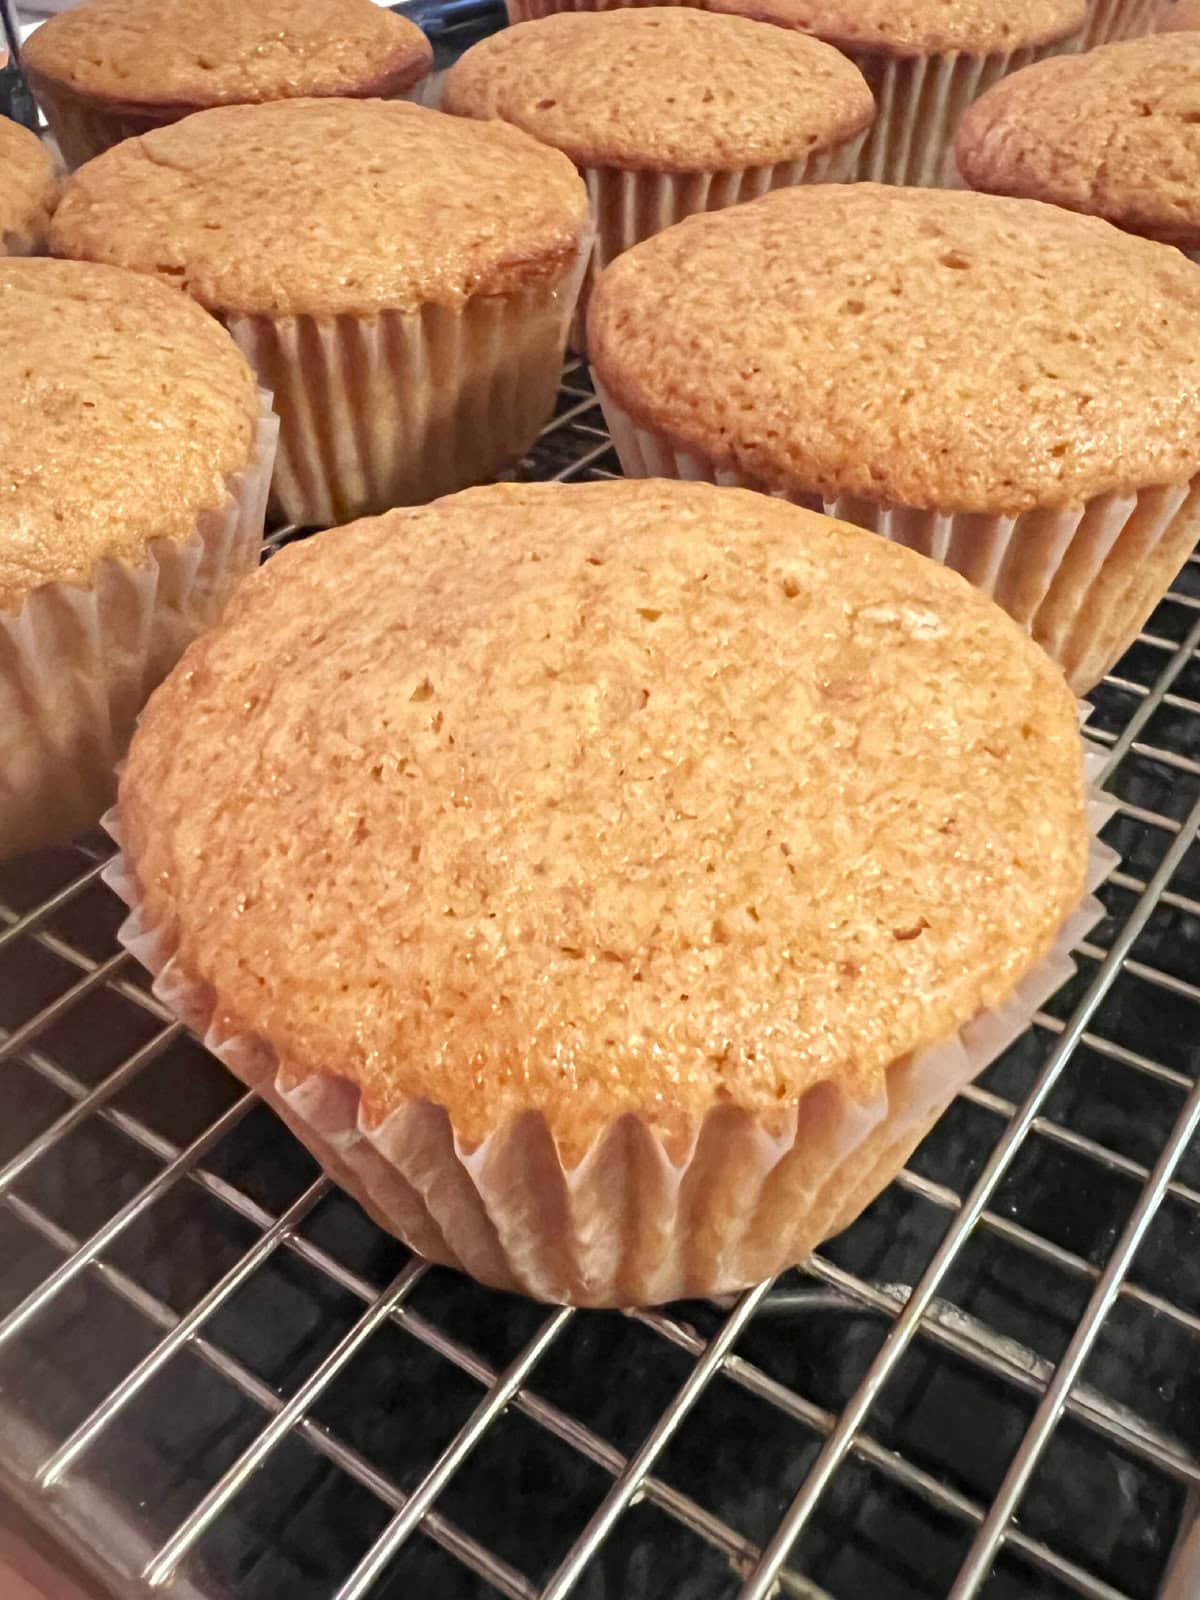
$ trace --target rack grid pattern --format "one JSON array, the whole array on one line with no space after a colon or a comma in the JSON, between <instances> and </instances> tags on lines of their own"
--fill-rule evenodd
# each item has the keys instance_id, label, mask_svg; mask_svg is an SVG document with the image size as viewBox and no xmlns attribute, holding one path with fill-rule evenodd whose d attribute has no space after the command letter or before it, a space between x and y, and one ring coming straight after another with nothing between
<instances>
[{"instance_id":1,"label":"rack grid pattern","mask_svg":"<svg viewBox=\"0 0 1200 1600\"><path fill-rule=\"evenodd\" d=\"M550 1309L491 1292L410 1256L319 1175L304 1150L165 1013L113 936L122 910L98 879L110 847L99 835L0 868L0 1485L124 1597L170 1590L182 1600L566 1600L764 1600L773 1593L816 1600L1152 1600L1195 1600L1200 1590L1200 558L1193 560L1095 701L1090 733L1110 751L1104 781L1118 808L1105 833L1124 859L1103 892L1108 916L1077 951L1078 973L1022 1038L957 1101L898 1179L855 1225L796 1270L735 1300L626 1314ZM609 477L618 471L584 366L566 370L557 411L521 475L562 480Z\"/></svg>"}]
</instances>

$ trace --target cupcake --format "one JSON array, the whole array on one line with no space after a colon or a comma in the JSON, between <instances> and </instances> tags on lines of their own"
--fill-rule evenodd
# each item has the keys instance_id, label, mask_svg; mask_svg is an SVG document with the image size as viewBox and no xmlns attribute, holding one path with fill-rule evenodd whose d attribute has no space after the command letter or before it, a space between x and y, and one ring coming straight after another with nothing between
<instances>
[{"instance_id":1,"label":"cupcake","mask_svg":"<svg viewBox=\"0 0 1200 1600\"><path fill-rule=\"evenodd\" d=\"M113 796L113 772L146 697L197 633L216 619L237 582L255 566L260 552L274 428L245 359L225 332L194 304L150 280L106 267L41 260L0 259L0 365L7 385L0 425L0 855L69 835L94 823Z\"/></svg>"},{"instance_id":2,"label":"cupcake","mask_svg":"<svg viewBox=\"0 0 1200 1600\"><path fill-rule=\"evenodd\" d=\"M853 176L890 183L936 184L943 176L959 118L972 100L1005 74L1064 47L1074 47L1085 19L1087 0L1023 0L1016 6L999 4L997 0L916 0L899 10L890 0L704 0L705 11L732 14L812 35L837 47L860 69L873 94L878 110ZM609 9L609 5L579 6L572 0L508 0L510 19L517 21L564 9Z\"/></svg>"},{"instance_id":3,"label":"cupcake","mask_svg":"<svg viewBox=\"0 0 1200 1600\"><path fill-rule=\"evenodd\" d=\"M49 224L58 196L58 183L51 155L38 137L15 122L0 115L0 256L41 254L45 250Z\"/></svg>"},{"instance_id":4,"label":"cupcake","mask_svg":"<svg viewBox=\"0 0 1200 1600\"><path fill-rule=\"evenodd\" d=\"M736 1290L798 1260L873 1198L957 1091L1063 977L1061 949L1098 908L1075 915L1089 879L1089 832L1075 704L1054 667L998 609L955 575L884 541L769 498L697 485L497 485L292 544L241 589L223 618L151 701L134 740L111 825L123 854L110 880L134 909L121 936L157 975L155 989L277 1112L373 1217L427 1257L543 1300L624 1306ZM263 639L277 667L264 690Z\"/></svg>"},{"instance_id":5,"label":"cupcake","mask_svg":"<svg viewBox=\"0 0 1200 1600\"><path fill-rule=\"evenodd\" d=\"M1052 206L970 193L860 185L783 190L731 213L692 218L628 251L602 275L590 306L588 335L593 371L624 469L632 476L696 477L760 488L860 524L953 567L989 593L1047 649L1079 692L1093 685L1130 643L1200 537L1200 272L1177 252Z\"/></svg>"},{"instance_id":6,"label":"cupcake","mask_svg":"<svg viewBox=\"0 0 1200 1600\"><path fill-rule=\"evenodd\" d=\"M860 72L829 45L799 34L782 35L741 18L662 6L595 13L567 12L503 30L475 45L450 69L443 97L444 110L476 118L502 118L569 155L587 182L597 229L591 272L599 270L629 246L694 212L715 210L790 184L849 176L874 106ZM579 344L589 283L584 284L574 343Z\"/></svg>"},{"instance_id":7,"label":"cupcake","mask_svg":"<svg viewBox=\"0 0 1200 1600\"><path fill-rule=\"evenodd\" d=\"M1170 37L1156 36L1106 46L1081 57L1066 57L1036 64L999 84L970 109L960 128L955 150L959 170L969 187L990 193L1027 197L1098 216L1127 231L1175 245L1189 254L1200 254L1200 33Z\"/></svg>"},{"instance_id":8,"label":"cupcake","mask_svg":"<svg viewBox=\"0 0 1200 1600\"><path fill-rule=\"evenodd\" d=\"M117 143L213 106L321 96L385 98L418 95L432 62L432 47L416 24L366 0L87 0L79 7L51 18L29 38L24 57L30 81L68 165L77 166Z\"/></svg>"},{"instance_id":9,"label":"cupcake","mask_svg":"<svg viewBox=\"0 0 1200 1600\"><path fill-rule=\"evenodd\" d=\"M553 406L568 326L591 236L586 188L566 158L506 124L469 122L400 101L291 100L210 110L117 146L80 170L68 184L51 235L55 254L128 266L180 287L221 318L272 392L281 427L273 490L278 512L292 522L327 525L359 513L423 501L495 474L525 453Z\"/></svg>"}]
</instances>

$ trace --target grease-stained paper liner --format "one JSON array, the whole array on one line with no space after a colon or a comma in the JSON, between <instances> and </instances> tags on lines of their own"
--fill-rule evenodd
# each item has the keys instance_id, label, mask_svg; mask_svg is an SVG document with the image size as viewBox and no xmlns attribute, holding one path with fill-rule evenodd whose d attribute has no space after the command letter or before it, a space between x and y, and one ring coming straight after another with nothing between
<instances>
[{"instance_id":1,"label":"grease-stained paper liner","mask_svg":"<svg viewBox=\"0 0 1200 1600\"><path fill-rule=\"evenodd\" d=\"M59 83L31 71L30 83L70 172L120 142L181 120L188 115L207 108L199 105L178 104L156 111L113 104L106 106L74 93ZM388 98L409 99L425 104L425 79Z\"/></svg>"},{"instance_id":2,"label":"grease-stained paper liner","mask_svg":"<svg viewBox=\"0 0 1200 1600\"><path fill-rule=\"evenodd\" d=\"M582 287L568 343L579 353L586 349L586 308L596 276L616 257L634 245L693 214L714 211L760 197L775 189L806 183L846 181L855 169L865 133L849 141L797 160L733 170L684 173L668 173L601 166L581 168L589 193L596 226L596 239Z\"/></svg>"},{"instance_id":3,"label":"grease-stained paper liner","mask_svg":"<svg viewBox=\"0 0 1200 1600\"><path fill-rule=\"evenodd\" d=\"M881 534L959 572L1017 620L1059 664L1076 694L1086 693L1127 649L1200 540L1200 477L1183 486L1152 486L1129 492L1101 494L1079 506L1038 508L1013 516L932 511L882 504L857 495L833 498L773 491L779 496ZM611 396L593 372L594 383L625 475L696 480L765 491L766 486L747 475L721 469L703 453L676 449L668 440L638 425Z\"/></svg>"},{"instance_id":4,"label":"grease-stained paper liner","mask_svg":"<svg viewBox=\"0 0 1200 1600\"><path fill-rule=\"evenodd\" d=\"M421 504L494 476L525 454L552 411L559 383L567 331L591 241L591 226L581 236L577 257L555 279L502 296L474 295L458 308L428 304L415 311L386 311L372 316L225 316L224 322L273 397L281 428L272 489L272 508L290 523L332 525L401 505Z\"/></svg>"},{"instance_id":5,"label":"grease-stained paper liner","mask_svg":"<svg viewBox=\"0 0 1200 1600\"><path fill-rule=\"evenodd\" d=\"M252 457L244 470L228 477L225 503L201 514L193 534L184 540L156 538L139 564L102 560L88 584L48 583L34 590L15 613L0 612L0 856L72 835L94 824L114 797L114 765L123 754L143 704L192 639L218 617L237 582L259 562L277 426L268 395L262 394Z\"/></svg>"},{"instance_id":6,"label":"grease-stained paper liner","mask_svg":"<svg viewBox=\"0 0 1200 1600\"><path fill-rule=\"evenodd\" d=\"M1159 10L1159 0L1089 0L1087 17L1077 44L1078 49L1085 51L1106 43L1138 37L1153 31Z\"/></svg>"},{"instance_id":7,"label":"grease-stained paper liner","mask_svg":"<svg viewBox=\"0 0 1200 1600\"><path fill-rule=\"evenodd\" d=\"M186 973L175 958L176 932L147 918L134 864L118 853L104 877L131 910L119 933L123 944L155 975L154 991L238 1077L255 1090L375 1221L431 1260L460 1268L487 1284L548 1301L597 1306L653 1304L681 1297L732 1292L795 1263L855 1216L891 1178L954 1096L1027 1026L1036 1010L1075 971L1069 952L1103 912L1092 893L1118 859L1096 837L1114 806L1093 792L1088 810L1092 839L1085 901L1065 922L1050 954L1031 971L1004 1005L980 1016L943 1044L892 1065L877 1100L859 1105L831 1083L820 1085L770 1122L738 1107L716 1106L696 1125L689 1147L673 1160L652 1128L633 1113L612 1120L574 1167L563 1166L545 1118L536 1110L513 1118L471 1150L457 1138L447 1109L424 1099L405 1102L374 1128L361 1117L358 1090L334 1069L296 1082L264 1038L229 1032L211 987ZM1090 778L1104 759L1102 752L1088 752L1084 763ZM119 810L103 820L121 847Z\"/></svg>"}]
</instances>

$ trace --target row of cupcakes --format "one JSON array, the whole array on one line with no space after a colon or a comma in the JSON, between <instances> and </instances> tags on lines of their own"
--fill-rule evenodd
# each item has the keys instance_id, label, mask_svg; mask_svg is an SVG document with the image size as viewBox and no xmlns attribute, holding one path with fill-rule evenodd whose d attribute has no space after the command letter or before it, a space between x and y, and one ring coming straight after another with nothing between
<instances>
[{"instance_id":1,"label":"row of cupcakes","mask_svg":"<svg viewBox=\"0 0 1200 1600\"><path fill-rule=\"evenodd\" d=\"M623 174L617 214L653 233L687 210L731 201L711 163L752 147L809 171L823 140L845 147L868 97L852 66L821 42L702 12L661 9L556 20L575 30L569 61L591 60L600 89L560 72L557 93L531 98L527 73L504 74L505 63L553 35L550 21L516 29L465 57L450 77L449 103L480 118L451 118L398 102L311 99L212 109L119 145L77 173L51 226L55 252L155 276L217 314L249 357L282 422L273 486L278 511L301 522L325 522L450 491L499 470L527 447L551 407L566 326L587 249L588 202L571 162L580 163L595 196L603 171ZM612 273L595 361L626 469L742 480L867 523L962 570L1004 603L1085 689L1127 643L1195 540L1189 332L1197 312L1191 271L1175 258L1053 211L968 197L821 186L696 223L640 249ZM72 669L82 722L54 738L59 758L94 744L101 781L137 710L137 696L122 687L106 741L88 741L87 707L101 692L94 675ZM702 138L703 175L623 168L632 140ZM27 694L29 738L11 738L26 814L41 823L38 698ZM10 423L37 446L37 404L61 408L62 398L29 361L30 406L10 408ZM675 426L678 394L716 381L712 414L690 433ZM36 566L7 596L17 626L54 574ZM639 70L604 74L595 42L619 29ZM692 86L663 108L645 94L649 60ZM909 261L886 301L860 292L885 264ZM1078 75L1144 46L1127 44L1068 63ZM1037 302L1032 326L996 319L996 304ZM20 540L53 551L55 532L32 513ZM1123 334L1115 336L1109 283L1129 306ZM699 78L724 112L715 144ZM808 92L780 115L782 86L799 77ZM1113 375L1150 357L1137 385ZM170 657L156 645L144 689ZM740 432L723 413L738 392ZM1074 273L1074 256L1096 259L1088 276ZM863 267L860 227L877 243ZM758 249L762 232L777 236L775 255ZM793 293L807 279L823 300ZM733 94L757 79L766 93ZM33 680L54 683L40 659ZM572 133L553 127L560 105ZM1070 344L1065 373L1054 353Z\"/></svg>"},{"instance_id":2,"label":"row of cupcakes","mask_svg":"<svg viewBox=\"0 0 1200 1600\"><path fill-rule=\"evenodd\" d=\"M31 81L69 165L76 165L118 142L211 106L313 96L393 97L401 94L433 103L440 91L429 42L413 23L365 0L264 0L253 7L203 4L203 0L87 0L81 7L51 20L30 39L27 61ZM826 41L852 60L871 88L879 111L860 151L854 177L902 183L928 183L940 180L955 128L966 106L1001 77L1049 54L1078 50L1148 31L1160 0L1024 0L1014 7L991 0L961 0L953 7L917 0L900 7L883 0L704 0L704 10L747 18ZM605 0L509 0L510 22L612 8Z\"/></svg>"}]
</instances>

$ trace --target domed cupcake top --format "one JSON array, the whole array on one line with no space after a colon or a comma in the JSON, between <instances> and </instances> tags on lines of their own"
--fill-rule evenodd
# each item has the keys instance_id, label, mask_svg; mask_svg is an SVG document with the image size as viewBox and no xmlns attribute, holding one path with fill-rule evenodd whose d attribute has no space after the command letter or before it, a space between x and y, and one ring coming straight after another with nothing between
<instances>
[{"instance_id":1,"label":"domed cupcake top","mask_svg":"<svg viewBox=\"0 0 1200 1600\"><path fill-rule=\"evenodd\" d=\"M562 13L504 29L475 45L449 71L443 103L447 111L478 117L500 117L566 153L580 165L628 166L673 171L735 169L795 160L847 141L866 127L875 112L872 96L857 68L831 47L801 34L781 34L737 17L719 16L681 6Z\"/></svg>"},{"instance_id":2,"label":"domed cupcake top","mask_svg":"<svg viewBox=\"0 0 1200 1600\"><path fill-rule=\"evenodd\" d=\"M205 106L313 95L388 95L409 87L429 71L433 49L414 23L366 0L87 0L79 7L51 18L30 37L26 51L29 67L93 100L149 106Z\"/></svg>"},{"instance_id":3,"label":"domed cupcake top","mask_svg":"<svg viewBox=\"0 0 1200 1600\"><path fill-rule=\"evenodd\" d=\"M1153 36L1109 45L1080 56L1053 57L1003 79L969 109L958 133L956 156L961 173L971 187L993 193L1026 196L1105 218L1123 228L1192 250L1200 248L1200 32Z\"/></svg>"},{"instance_id":4,"label":"domed cupcake top","mask_svg":"<svg viewBox=\"0 0 1200 1600\"><path fill-rule=\"evenodd\" d=\"M46 582L92 583L97 563L108 557L136 562L154 537L190 537L200 512L221 506L227 498L226 477L248 466L259 409L251 368L227 333L200 307L145 277L91 264L0 258L0 367L5 375L5 402L0 408L0 608L16 609L31 590Z\"/></svg>"},{"instance_id":5,"label":"domed cupcake top","mask_svg":"<svg viewBox=\"0 0 1200 1600\"><path fill-rule=\"evenodd\" d=\"M828 1080L861 1099L879 1093L884 1068L999 1002L1043 953L1082 892L1087 842L1075 704L1050 660L997 608L955 575L877 537L765 497L699 485L623 482L578 486L496 485L321 535L285 550L240 589L218 626L192 648L145 713L121 785L122 833L151 924L177 930L180 973L210 987L223 1026L271 1040L285 1081L327 1071L353 1081L371 1123L408 1096L444 1104L466 1146L521 1111L543 1111L567 1160L610 1118L636 1110L677 1149L695 1118L720 1102L788 1114L805 1091ZM272 672L262 676L263 639L271 640Z\"/></svg>"},{"instance_id":6,"label":"domed cupcake top","mask_svg":"<svg viewBox=\"0 0 1200 1600\"><path fill-rule=\"evenodd\" d=\"M116 146L82 167L68 184L51 233L54 253L103 261L157 274L215 310L279 315L361 313L433 303L456 306L473 294L503 294L557 275L575 252L588 215L585 186L565 157L506 124L449 117L404 101L299 99L210 109Z\"/></svg>"},{"instance_id":7,"label":"domed cupcake top","mask_svg":"<svg viewBox=\"0 0 1200 1600\"><path fill-rule=\"evenodd\" d=\"M623 408L680 448L694 448L753 482L831 499L844 494L926 509L1014 513L1038 505L1073 505L1106 491L1188 481L1200 467L1200 270L1177 253L1120 232L1105 222L1031 202L975 194L857 184L789 188L728 212L693 217L628 251L603 273L591 304L588 344L595 372Z\"/></svg>"}]
</instances>

